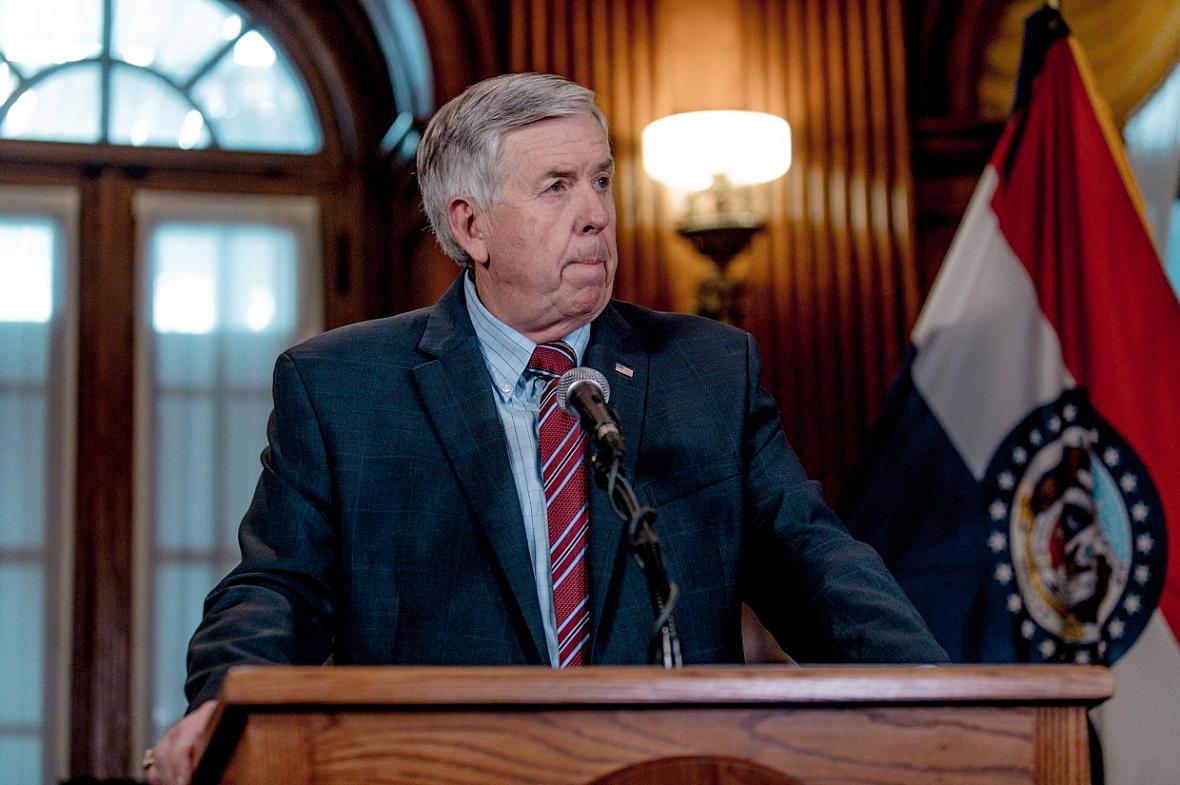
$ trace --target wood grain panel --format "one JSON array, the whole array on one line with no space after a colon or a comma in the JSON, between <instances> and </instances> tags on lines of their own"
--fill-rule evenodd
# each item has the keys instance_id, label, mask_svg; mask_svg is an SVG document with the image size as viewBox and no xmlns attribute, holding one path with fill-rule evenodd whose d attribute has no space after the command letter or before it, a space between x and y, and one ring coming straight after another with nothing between
<instances>
[{"instance_id":1,"label":"wood grain panel","mask_svg":"<svg viewBox=\"0 0 1180 785\"><path fill-rule=\"evenodd\" d=\"M1039 785L1087 785L1091 782L1090 759L1087 742L1088 736L1086 714L1082 708L1072 708L1067 710L1038 707L1035 711L1034 759L1036 780Z\"/></svg>"},{"instance_id":2,"label":"wood grain panel","mask_svg":"<svg viewBox=\"0 0 1180 785\"><path fill-rule=\"evenodd\" d=\"M135 251L133 244L132 184L117 174L104 174L82 183L82 203L97 206L80 212L79 273L79 333L76 489L76 525L71 703L71 771L105 777L122 775L130 753L131 606L133 492L132 429L134 407Z\"/></svg>"},{"instance_id":3,"label":"wood grain panel","mask_svg":"<svg viewBox=\"0 0 1180 785\"><path fill-rule=\"evenodd\" d=\"M795 127L795 163L785 179L766 187L772 192L767 248L755 247L748 258L749 291L746 326L760 339L771 375L766 379L783 409L784 426L810 472L826 485L829 499L838 499L850 467L855 463L870 425L901 360L918 307L917 277L913 249L907 124L904 113L904 75L899 3L873 1L781 3L767 0L767 23L759 28L768 55L760 69L757 60L744 65L752 84L771 85L780 94L766 96L760 109L785 114Z\"/></svg>"},{"instance_id":4,"label":"wood grain panel","mask_svg":"<svg viewBox=\"0 0 1180 785\"><path fill-rule=\"evenodd\" d=\"M686 782L673 777L688 772L692 783L742 782L739 771L755 771L757 783L917 785L953 782L962 785L1029 784L1081 785L1070 773L1085 750L1084 708L1110 695L1112 679L1105 668L1074 666L747 668L699 667L670 671L647 667L605 667L559 671L535 667L436 667L237 668L227 676L201 757L196 785L215 782L228 759L231 782L309 782L326 785L431 783L445 785L532 783L575 785L592 781L630 785L646 770L654 782Z\"/></svg>"},{"instance_id":5,"label":"wood grain panel","mask_svg":"<svg viewBox=\"0 0 1180 785\"><path fill-rule=\"evenodd\" d=\"M329 725L321 714L315 723L324 728L308 742L318 785L416 785L427 782L448 785L478 782L488 785L582 785L624 768L655 760L693 755L736 757L787 774L798 783L879 783L989 785L1033 782L1032 710L895 708L863 713L765 709L669 710L664 709L607 711L356 713L340 715ZM301 781L275 777L274 782Z\"/></svg>"}]
</instances>

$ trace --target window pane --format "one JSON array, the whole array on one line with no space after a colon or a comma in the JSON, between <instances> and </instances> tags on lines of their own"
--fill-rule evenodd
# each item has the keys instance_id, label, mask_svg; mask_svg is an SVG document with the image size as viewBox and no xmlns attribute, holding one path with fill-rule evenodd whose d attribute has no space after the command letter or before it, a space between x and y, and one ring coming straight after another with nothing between
<instances>
[{"instance_id":1,"label":"window pane","mask_svg":"<svg viewBox=\"0 0 1180 785\"><path fill-rule=\"evenodd\" d=\"M45 591L42 567L34 564L16 564L0 561L0 636L0 670L4 675L0 680L0 724L24 724L38 730L42 719L42 678L44 626L45 622L43 602Z\"/></svg>"},{"instance_id":2,"label":"window pane","mask_svg":"<svg viewBox=\"0 0 1180 785\"><path fill-rule=\"evenodd\" d=\"M230 40L240 34L241 18L225 5L209 0L114 0L113 52L115 57L134 64L158 70L179 84L187 82L203 64Z\"/></svg>"},{"instance_id":3,"label":"window pane","mask_svg":"<svg viewBox=\"0 0 1180 785\"><path fill-rule=\"evenodd\" d=\"M234 259L251 262L235 264L227 270L227 300L223 318L230 329L241 332L287 334L295 327L295 276L298 247L295 233L288 229L271 226L244 225L222 229L222 241L228 254Z\"/></svg>"},{"instance_id":4,"label":"window pane","mask_svg":"<svg viewBox=\"0 0 1180 785\"><path fill-rule=\"evenodd\" d=\"M217 342L206 339L204 335L163 332L156 330L156 377L159 389L163 390L201 387L214 378L218 364L218 349ZM164 317L165 325L170 317Z\"/></svg>"},{"instance_id":5,"label":"window pane","mask_svg":"<svg viewBox=\"0 0 1180 785\"><path fill-rule=\"evenodd\" d=\"M217 284L218 250L217 235L201 227L178 224L166 224L156 228L151 240L151 251L154 262L153 289L154 294L152 320L155 331L160 333L207 334L215 328L217 323Z\"/></svg>"},{"instance_id":6,"label":"window pane","mask_svg":"<svg viewBox=\"0 0 1180 785\"><path fill-rule=\"evenodd\" d=\"M50 219L31 217L0 217L0 322L47 322L52 314L53 306L52 270L55 253L56 228Z\"/></svg>"},{"instance_id":7,"label":"window pane","mask_svg":"<svg viewBox=\"0 0 1180 785\"><path fill-rule=\"evenodd\" d=\"M298 241L294 231L283 227L253 224L161 223L152 234L152 252L156 267L153 288L153 327L159 333L207 334L218 328L245 333L268 333L279 336L288 334L295 326L295 296ZM267 341L267 351L276 344Z\"/></svg>"},{"instance_id":8,"label":"window pane","mask_svg":"<svg viewBox=\"0 0 1180 785\"><path fill-rule=\"evenodd\" d=\"M0 104L4 103L11 94L16 89L18 82L17 76L8 64L0 60Z\"/></svg>"},{"instance_id":9,"label":"window pane","mask_svg":"<svg viewBox=\"0 0 1180 785\"><path fill-rule=\"evenodd\" d=\"M192 95L213 124L220 146L232 149L250 149L278 152L315 153L322 145L318 123L300 77L262 34L252 31L242 36L231 52L227 53L213 70L196 84Z\"/></svg>"},{"instance_id":10,"label":"window pane","mask_svg":"<svg viewBox=\"0 0 1180 785\"><path fill-rule=\"evenodd\" d=\"M97 56L101 53L103 1L97 0L0 0L0 50L27 78L49 66Z\"/></svg>"},{"instance_id":11,"label":"window pane","mask_svg":"<svg viewBox=\"0 0 1180 785\"><path fill-rule=\"evenodd\" d=\"M223 525L222 542L230 546L229 553L232 557L235 547L238 522L251 501L258 478L260 463L259 456L266 443L266 429L272 402L268 392L262 391L249 396L231 399L226 406L224 431L230 441L221 468L221 481L225 491L223 495L223 508L219 517ZM269 369L273 363L273 356L271 363L264 367Z\"/></svg>"},{"instance_id":12,"label":"window pane","mask_svg":"<svg viewBox=\"0 0 1180 785\"><path fill-rule=\"evenodd\" d=\"M25 90L10 108L0 128L0 137L90 143L100 141L100 70L98 65L92 63L69 66L48 76L44 80Z\"/></svg>"},{"instance_id":13,"label":"window pane","mask_svg":"<svg viewBox=\"0 0 1180 785\"><path fill-rule=\"evenodd\" d=\"M188 149L209 146L211 137L200 112L196 109L172 85L146 71L117 65L112 70L112 97L113 101L110 142L138 146L147 145Z\"/></svg>"},{"instance_id":14,"label":"window pane","mask_svg":"<svg viewBox=\"0 0 1180 785\"><path fill-rule=\"evenodd\" d=\"M182 716L187 705L183 690L186 673L184 655L188 641L200 620L204 597L220 576L209 564L166 564L157 567L154 611L154 632L152 665L155 688L151 709L152 739L159 739L167 728Z\"/></svg>"},{"instance_id":15,"label":"window pane","mask_svg":"<svg viewBox=\"0 0 1180 785\"><path fill-rule=\"evenodd\" d=\"M42 547L44 536L44 522L48 518L46 507L48 492L46 473L48 466L48 448L45 388L22 391L7 390L0 384L0 444L5 446L0 452L0 538L0 561L5 549L33 549ZM0 630L4 623L0 618Z\"/></svg>"},{"instance_id":16,"label":"window pane","mask_svg":"<svg viewBox=\"0 0 1180 785\"><path fill-rule=\"evenodd\" d=\"M213 472L217 457L217 433L213 401L204 396L162 394L156 406L155 443L157 544L162 549L178 548L209 549L214 547L214 526L213 507L217 498Z\"/></svg>"},{"instance_id":17,"label":"window pane","mask_svg":"<svg viewBox=\"0 0 1180 785\"><path fill-rule=\"evenodd\" d=\"M0 736L0 785L24 785L41 782L41 764L42 748L40 740L34 736L16 735L11 736Z\"/></svg>"},{"instance_id":18,"label":"window pane","mask_svg":"<svg viewBox=\"0 0 1180 785\"><path fill-rule=\"evenodd\" d=\"M34 384L44 384L48 378L51 330L49 324L26 322L0 322L0 389L9 386L22 386Z\"/></svg>"}]
</instances>

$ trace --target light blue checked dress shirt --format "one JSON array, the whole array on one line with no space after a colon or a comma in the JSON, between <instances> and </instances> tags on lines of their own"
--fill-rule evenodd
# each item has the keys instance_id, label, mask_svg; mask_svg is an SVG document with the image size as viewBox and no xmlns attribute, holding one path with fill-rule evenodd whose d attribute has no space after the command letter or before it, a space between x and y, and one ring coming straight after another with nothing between
<instances>
[{"instance_id":1,"label":"light blue checked dress shirt","mask_svg":"<svg viewBox=\"0 0 1180 785\"><path fill-rule=\"evenodd\" d=\"M471 274L464 274L466 304L492 381L494 397L507 441L510 464L525 525L525 531L545 633L550 663L557 664L557 639L551 574L545 497L540 473L537 420L545 380L533 374L525 374L529 360L537 344L495 317L480 303ZM561 339L574 350L580 365L589 338L590 326L586 324Z\"/></svg>"}]
</instances>

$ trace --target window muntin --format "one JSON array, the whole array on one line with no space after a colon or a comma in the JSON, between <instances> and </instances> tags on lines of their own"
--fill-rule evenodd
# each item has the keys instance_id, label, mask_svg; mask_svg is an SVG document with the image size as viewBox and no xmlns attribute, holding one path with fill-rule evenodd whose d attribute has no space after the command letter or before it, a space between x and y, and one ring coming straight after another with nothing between
<instances>
[{"instance_id":1,"label":"window muntin","mask_svg":"<svg viewBox=\"0 0 1180 785\"><path fill-rule=\"evenodd\" d=\"M34 4L26 0L0 0L0 138L200 149L211 148L304 154L314 154L323 147L322 131L306 86L283 52L243 14L216 0L48 0Z\"/></svg>"}]
</instances>

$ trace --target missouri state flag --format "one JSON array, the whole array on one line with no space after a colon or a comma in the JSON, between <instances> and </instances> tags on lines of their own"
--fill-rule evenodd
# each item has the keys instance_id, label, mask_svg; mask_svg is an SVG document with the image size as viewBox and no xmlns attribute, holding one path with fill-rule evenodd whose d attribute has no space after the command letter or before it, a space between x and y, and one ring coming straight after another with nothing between
<instances>
[{"instance_id":1,"label":"missouri state flag","mask_svg":"<svg viewBox=\"0 0 1180 785\"><path fill-rule=\"evenodd\" d=\"M955 662L1100 663L1113 667L1116 693L1094 716L1110 785L1180 784L1180 384L1180 307L1154 250L1138 193L1105 104L1098 98L1083 55L1058 13L1046 7L1029 18L1015 107L912 334L912 347L874 433L845 517L854 534L877 548Z\"/></svg>"}]
</instances>

